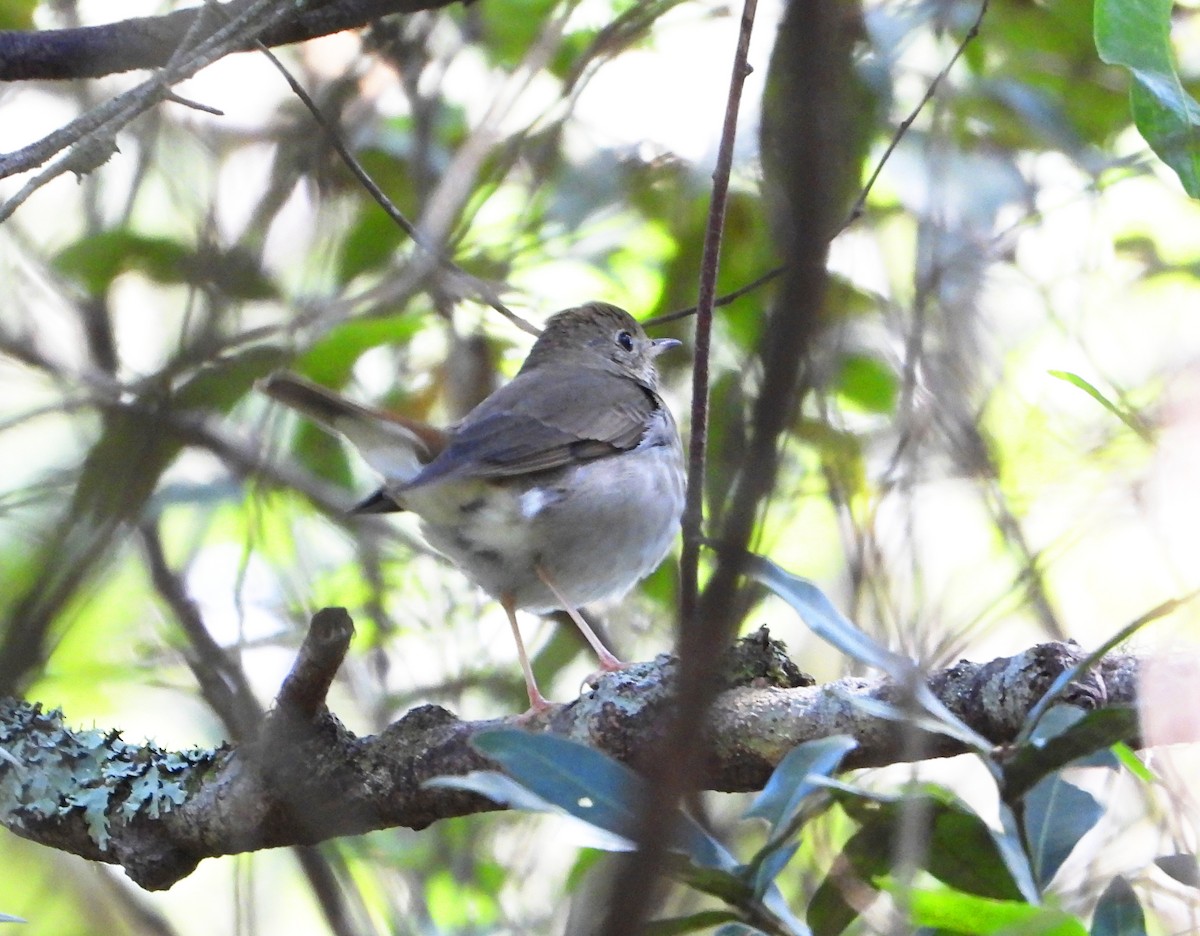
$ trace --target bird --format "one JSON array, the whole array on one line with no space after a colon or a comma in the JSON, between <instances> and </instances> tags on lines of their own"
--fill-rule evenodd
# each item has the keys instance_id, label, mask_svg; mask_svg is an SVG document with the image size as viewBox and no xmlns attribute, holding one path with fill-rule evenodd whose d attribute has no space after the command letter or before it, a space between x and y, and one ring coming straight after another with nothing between
<instances>
[{"instance_id":1,"label":"bird","mask_svg":"<svg viewBox=\"0 0 1200 936\"><path fill-rule=\"evenodd\" d=\"M536 684L515 614L520 609L542 614L565 609L595 651L604 672L623 667L577 610L588 603L622 594L660 565L677 535L686 494L683 450L675 420L660 393L655 358L681 343L673 338L650 338L629 312L608 303L591 302L550 315L515 378L490 394L455 425L443 428L360 404L291 372L275 372L259 385L265 394L346 439L381 478L382 486L353 509L358 513L410 511L418 516L424 537L503 607L512 630L533 714L551 706Z\"/></svg>"}]
</instances>

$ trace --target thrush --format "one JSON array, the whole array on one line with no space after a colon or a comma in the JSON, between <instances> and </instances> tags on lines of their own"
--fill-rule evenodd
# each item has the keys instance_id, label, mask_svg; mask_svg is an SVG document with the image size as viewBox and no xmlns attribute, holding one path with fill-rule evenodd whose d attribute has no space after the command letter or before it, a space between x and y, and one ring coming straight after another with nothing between
<instances>
[{"instance_id":1,"label":"thrush","mask_svg":"<svg viewBox=\"0 0 1200 936\"><path fill-rule=\"evenodd\" d=\"M685 468L677 425L659 393L655 358L680 342L669 338L651 339L628 312L609 304L593 302L552 315L515 378L488 396L456 425L445 429L350 401L295 374L278 372L260 385L265 393L347 439L382 478L382 487L355 508L359 513L408 510L419 516L424 537L502 605L512 628L532 710L543 711L549 704L536 685L515 616L518 608L538 613L566 610L598 655L603 670L622 667L577 611L583 605L623 593L659 566L676 536L684 501Z\"/></svg>"}]
</instances>

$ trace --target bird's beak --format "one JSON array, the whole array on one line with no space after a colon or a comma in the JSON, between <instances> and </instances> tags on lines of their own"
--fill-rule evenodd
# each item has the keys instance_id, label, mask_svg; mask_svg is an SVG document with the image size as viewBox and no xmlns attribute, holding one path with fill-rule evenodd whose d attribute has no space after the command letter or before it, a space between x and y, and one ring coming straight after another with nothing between
<instances>
[{"instance_id":1,"label":"bird's beak","mask_svg":"<svg viewBox=\"0 0 1200 936\"><path fill-rule=\"evenodd\" d=\"M654 358L664 352L683 345L680 340L672 338L660 338L652 340L652 345L651 353Z\"/></svg>"}]
</instances>

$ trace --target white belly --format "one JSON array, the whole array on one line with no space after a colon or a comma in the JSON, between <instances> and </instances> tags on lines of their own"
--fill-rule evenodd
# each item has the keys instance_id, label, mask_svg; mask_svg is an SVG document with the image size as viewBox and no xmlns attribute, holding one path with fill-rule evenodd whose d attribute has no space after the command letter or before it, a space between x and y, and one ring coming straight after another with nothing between
<instances>
[{"instance_id":1,"label":"white belly","mask_svg":"<svg viewBox=\"0 0 1200 936\"><path fill-rule=\"evenodd\" d=\"M457 522L446 522L451 516L445 509L448 491L411 491L409 506L423 517L422 529L430 543L456 563L493 597L511 596L516 606L541 613L563 607L535 571L540 566L574 607L623 593L658 566L676 537L685 497L677 447L651 444L617 455L498 485L474 482L477 495L458 499ZM439 509L429 509L436 497Z\"/></svg>"}]
</instances>

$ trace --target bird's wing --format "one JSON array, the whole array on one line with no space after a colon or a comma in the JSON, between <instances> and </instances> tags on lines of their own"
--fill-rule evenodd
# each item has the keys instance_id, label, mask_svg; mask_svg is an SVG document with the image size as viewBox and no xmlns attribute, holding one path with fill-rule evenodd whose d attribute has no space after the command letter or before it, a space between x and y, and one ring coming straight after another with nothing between
<instances>
[{"instance_id":1,"label":"bird's wing","mask_svg":"<svg viewBox=\"0 0 1200 936\"><path fill-rule=\"evenodd\" d=\"M641 441L651 414L663 404L653 392L636 381L608 373L574 368L551 374L545 367L518 376L474 409L452 435L446 448L410 483L409 487L452 478L502 478L542 471L631 449ZM563 387L561 392L547 394L546 385Z\"/></svg>"}]
</instances>

